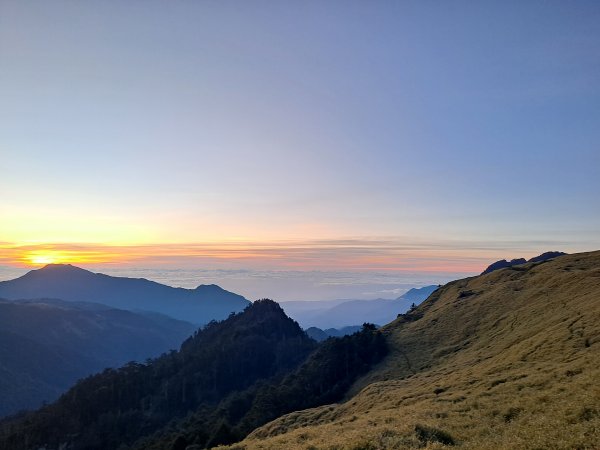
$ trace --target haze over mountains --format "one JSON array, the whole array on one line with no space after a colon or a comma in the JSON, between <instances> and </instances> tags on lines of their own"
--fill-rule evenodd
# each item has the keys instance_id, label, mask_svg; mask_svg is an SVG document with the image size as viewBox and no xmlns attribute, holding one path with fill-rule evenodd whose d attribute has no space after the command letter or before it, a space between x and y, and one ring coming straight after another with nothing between
<instances>
[{"instance_id":1,"label":"haze over mountains","mask_svg":"<svg viewBox=\"0 0 600 450\"><path fill-rule=\"evenodd\" d=\"M387 324L396 318L398 314L406 312L413 303L418 304L425 300L431 293L437 289L439 285L431 285L418 288L412 288L401 296L395 299L355 300L319 301L302 302L298 301L292 302L282 302L281 304L286 313L295 319L305 328L315 327L324 330L330 328L342 328L350 326L360 325L365 322L381 325Z\"/></svg>"},{"instance_id":2,"label":"haze over mountains","mask_svg":"<svg viewBox=\"0 0 600 450\"><path fill-rule=\"evenodd\" d=\"M189 323L173 319L157 313L140 314L89 303L77 303L47 299L20 301L0 300L0 399L0 416L31 408L37 408L44 402L53 401L80 378L110 367L118 367L132 360L142 362L169 350L179 348L182 341L193 333L196 327Z\"/></svg>"},{"instance_id":3,"label":"haze over mountains","mask_svg":"<svg viewBox=\"0 0 600 450\"><path fill-rule=\"evenodd\" d=\"M168 315L174 318L198 324L205 324L212 320L224 319L232 312L240 312L250 303L242 296L225 290L215 285L201 285L194 289L175 288L145 279L114 277L98 273L94 273L68 264L49 264L43 268L31 271L17 279L0 282L0 298L13 299L54 298L69 301L95 302L120 309L153 311Z\"/></svg>"}]
</instances>

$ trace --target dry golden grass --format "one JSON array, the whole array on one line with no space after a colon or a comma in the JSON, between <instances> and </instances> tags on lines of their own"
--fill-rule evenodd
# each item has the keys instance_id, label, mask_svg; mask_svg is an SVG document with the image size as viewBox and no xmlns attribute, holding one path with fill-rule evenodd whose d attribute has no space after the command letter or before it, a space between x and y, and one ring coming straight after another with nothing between
<instances>
[{"instance_id":1,"label":"dry golden grass","mask_svg":"<svg viewBox=\"0 0 600 450\"><path fill-rule=\"evenodd\" d=\"M345 402L286 415L254 431L246 440L231 448L258 449L359 449L445 448L451 438L456 446L468 449L600 449L600 251L564 256L544 263L524 265L449 283L430 296L416 311L424 316L415 322L400 318L384 328L391 347L391 354L373 370L356 383Z\"/></svg>"}]
</instances>

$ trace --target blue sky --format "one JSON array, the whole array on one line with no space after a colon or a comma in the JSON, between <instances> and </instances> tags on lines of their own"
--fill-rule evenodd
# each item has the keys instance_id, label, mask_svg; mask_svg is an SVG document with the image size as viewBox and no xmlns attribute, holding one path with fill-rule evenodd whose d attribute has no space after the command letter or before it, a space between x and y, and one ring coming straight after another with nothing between
<instances>
[{"instance_id":1,"label":"blue sky","mask_svg":"<svg viewBox=\"0 0 600 450\"><path fill-rule=\"evenodd\" d=\"M269 243L359 240L364 247L375 239L416 246L412 256L448 264L448 272L474 271L491 257L529 256L551 248L573 252L600 247L600 138L600 5L596 2L389 2L385 1L221 2L65 2L1 1L0 10L0 239L6 249L4 263L12 263L14 250L33 245L74 246L191 244L211 242ZM249 257L233 265L272 269L286 263L285 250L272 264ZM346 267L348 253L340 252L337 260L328 254L334 270ZM309 270L320 268L317 255L293 266ZM407 255L390 252L383 267ZM186 252L175 265L196 264ZM222 259L202 264L223 267Z\"/></svg>"}]
</instances>

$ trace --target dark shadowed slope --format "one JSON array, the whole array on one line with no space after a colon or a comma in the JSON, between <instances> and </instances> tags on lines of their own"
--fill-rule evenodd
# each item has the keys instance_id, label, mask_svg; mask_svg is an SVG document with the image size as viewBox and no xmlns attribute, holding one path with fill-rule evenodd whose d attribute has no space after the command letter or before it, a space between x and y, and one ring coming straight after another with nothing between
<instances>
[{"instance_id":1,"label":"dark shadowed slope","mask_svg":"<svg viewBox=\"0 0 600 450\"><path fill-rule=\"evenodd\" d=\"M243 313L232 315L223 322L212 322L182 344L180 351L164 355L148 364L130 364L118 370L106 371L79 382L55 403L20 420L8 423L0 434L0 449L59 448L62 442L69 442L72 449L101 449L118 448L120 444L132 443L138 438L158 430L168 423L200 408L206 408L210 411L231 392L247 389L258 380L284 373L301 363L316 345L293 320L289 319L275 302L262 300L251 304ZM202 430L209 436L214 430Z\"/></svg>"},{"instance_id":2,"label":"dark shadowed slope","mask_svg":"<svg viewBox=\"0 0 600 450\"><path fill-rule=\"evenodd\" d=\"M195 331L196 327L189 323L154 314L150 317L128 311L114 309L92 304L72 304L55 300L17 301L0 300L0 399L0 416L12 413L22 409L37 408L45 401L52 401L80 378L108 367L117 367L131 360L142 361L177 347Z\"/></svg>"},{"instance_id":3,"label":"dark shadowed slope","mask_svg":"<svg viewBox=\"0 0 600 450\"><path fill-rule=\"evenodd\" d=\"M16 299L33 298L57 298L69 301L97 302L117 308L131 310L149 310L169 315L175 318L199 324L207 323L211 320L225 319L232 312L240 312L250 303L243 297L225 290L215 285L201 285L194 289L175 288L144 279L116 277L91 272L71 265L52 264L40 269L31 271L17 279L0 282L0 298Z\"/></svg>"},{"instance_id":4,"label":"dark shadowed slope","mask_svg":"<svg viewBox=\"0 0 600 450\"><path fill-rule=\"evenodd\" d=\"M322 405L340 400L357 377L365 373L386 354L387 349L383 335L371 325L365 325L355 334L317 344L304 333L296 322L287 317L277 303L269 300L260 300L222 322L212 322L183 343L179 352L173 352L144 364L129 364L118 370L109 370L81 381L55 403L30 414L0 422L0 450L40 449L100 450L134 448L138 450L186 449L191 444L197 449L234 442L241 439L254 429L281 415L295 410Z\"/></svg>"}]
</instances>

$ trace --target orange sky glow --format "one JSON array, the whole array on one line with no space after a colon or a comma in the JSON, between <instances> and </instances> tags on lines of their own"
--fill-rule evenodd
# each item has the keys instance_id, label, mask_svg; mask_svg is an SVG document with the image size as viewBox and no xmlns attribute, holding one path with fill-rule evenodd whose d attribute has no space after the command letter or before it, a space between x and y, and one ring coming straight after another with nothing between
<instances>
[{"instance_id":1,"label":"orange sky glow","mask_svg":"<svg viewBox=\"0 0 600 450\"><path fill-rule=\"evenodd\" d=\"M335 240L254 242L233 242L174 244L140 244L126 245L55 243L51 244L22 244L0 243L0 264L22 267L37 267L52 263L70 263L76 265L121 265L187 267L237 267L248 266L261 269L304 270L331 270L439 272L472 273L479 272L489 263L491 258L500 257L503 253L493 249L467 249L453 248L449 245L403 245L393 240L339 239Z\"/></svg>"}]
</instances>

